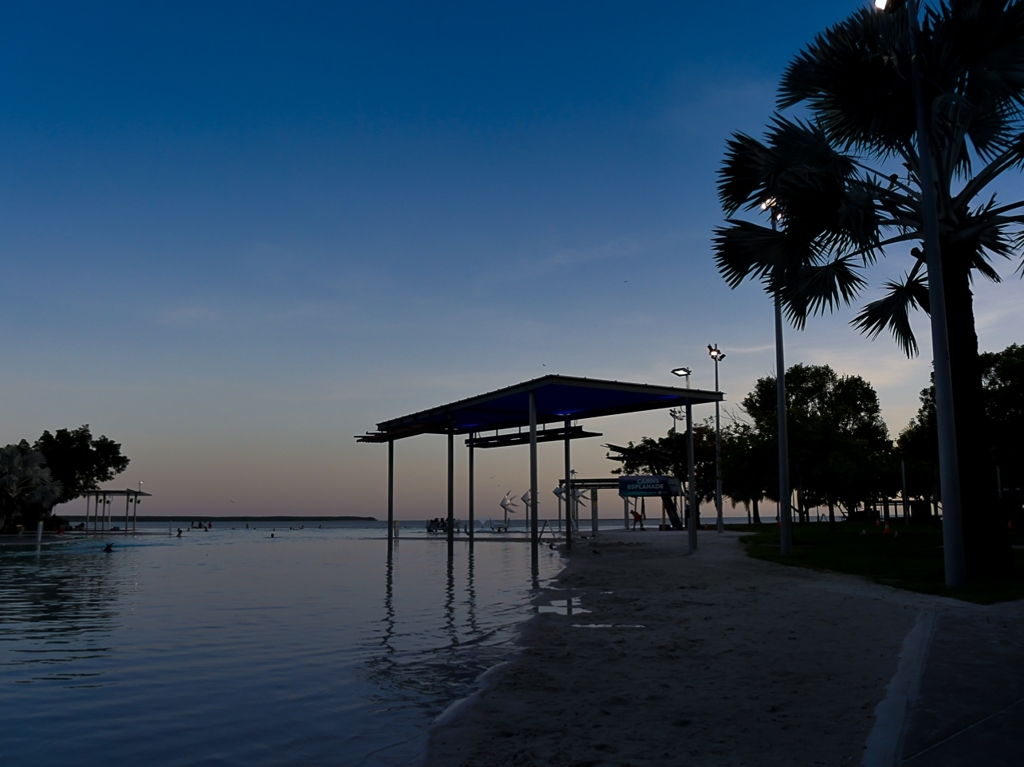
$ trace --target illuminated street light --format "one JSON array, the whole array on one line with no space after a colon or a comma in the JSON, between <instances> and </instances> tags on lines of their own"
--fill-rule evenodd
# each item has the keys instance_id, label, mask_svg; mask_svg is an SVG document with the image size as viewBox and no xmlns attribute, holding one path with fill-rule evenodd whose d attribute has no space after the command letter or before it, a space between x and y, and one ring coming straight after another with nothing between
<instances>
[{"instance_id":1,"label":"illuminated street light","mask_svg":"<svg viewBox=\"0 0 1024 767\"><path fill-rule=\"evenodd\" d=\"M690 368L686 367L681 367L671 370L672 374L686 379L686 387L690 389L690 377L692 372Z\"/></svg>"},{"instance_id":2,"label":"illuminated street light","mask_svg":"<svg viewBox=\"0 0 1024 767\"><path fill-rule=\"evenodd\" d=\"M720 400L716 400L715 404L716 430L716 489L717 533L724 532L722 493L721 458L720 402ZM726 358L725 353L719 350L717 344L713 345L708 345L709 356L713 359L715 367L715 391L719 393L719 363Z\"/></svg>"}]
</instances>

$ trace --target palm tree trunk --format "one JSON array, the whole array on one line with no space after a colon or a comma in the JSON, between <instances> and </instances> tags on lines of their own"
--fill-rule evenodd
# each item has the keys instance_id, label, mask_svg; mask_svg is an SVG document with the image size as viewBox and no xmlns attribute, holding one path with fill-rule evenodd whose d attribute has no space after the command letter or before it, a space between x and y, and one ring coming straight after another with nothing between
<instances>
[{"instance_id":1,"label":"palm tree trunk","mask_svg":"<svg viewBox=\"0 0 1024 767\"><path fill-rule=\"evenodd\" d=\"M761 521L759 513L759 499L755 497L753 500L753 520L754 524L761 524Z\"/></svg>"},{"instance_id":2,"label":"palm tree trunk","mask_svg":"<svg viewBox=\"0 0 1024 767\"><path fill-rule=\"evenodd\" d=\"M968 260L953 247L944 243L943 257L950 357L963 516L966 563L969 577L989 577L1007 574L1012 568L1012 551L1007 531L999 522L995 489L987 478L993 473L986 434L980 362L969 273L963 266Z\"/></svg>"},{"instance_id":3,"label":"palm tree trunk","mask_svg":"<svg viewBox=\"0 0 1024 767\"><path fill-rule=\"evenodd\" d=\"M834 531L836 527L834 508L834 503L833 499L830 494L828 497L829 523L829 529Z\"/></svg>"}]
</instances>

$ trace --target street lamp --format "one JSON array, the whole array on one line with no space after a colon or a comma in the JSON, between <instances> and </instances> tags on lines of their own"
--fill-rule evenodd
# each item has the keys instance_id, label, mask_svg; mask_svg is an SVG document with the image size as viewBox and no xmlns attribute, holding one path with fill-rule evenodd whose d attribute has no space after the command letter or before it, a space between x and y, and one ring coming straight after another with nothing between
<instances>
[{"instance_id":1,"label":"street lamp","mask_svg":"<svg viewBox=\"0 0 1024 767\"><path fill-rule=\"evenodd\" d=\"M686 387L690 389L690 377L692 372L690 368L686 367L681 367L671 370L672 374L686 379Z\"/></svg>"},{"instance_id":2,"label":"street lamp","mask_svg":"<svg viewBox=\"0 0 1024 767\"><path fill-rule=\"evenodd\" d=\"M938 219L932 156L930 141L929 105L925 105L917 46L919 33L918 14L918 0L906 0L910 26L911 79L916 117L918 164L922 206L922 221L928 282L939 451L940 484L943 507L943 545L946 584L948 588L964 588L967 584L958 460L944 287L938 229ZM875 7L884 11L896 11L904 4L898 0L875 0Z\"/></svg>"},{"instance_id":3,"label":"street lamp","mask_svg":"<svg viewBox=\"0 0 1024 767\"><path fill-rule=\"evenodd\" d=\"M720 533L724 531L723 516L722 491L721 461L720 402L716 400L715 405L716 427L716 488L717 532ZM708 345L709 356L713 359L715 368L715 391L719 393L719 363L726 358L725 353L719 350L717 344L713 345Z\"/></svg>"},{"instance_id":4,"label":"street lamp","mask_svg":"<svg viewBox=\"0 0 1024 767\"><path fill-rule=\"evenodd\" d=\"M778 508L780 531L780 555L785 556L792 556L791 507L788 441L787 402L785 379L785 371L781 292L777 285L773 284L776 358L778 455L779 471L779 501ZM761 204L761 209L769 213L773 233L777 230L777 223L782 217L777 200L773 197L768 197Z\"/></svg>"}]
</instances>

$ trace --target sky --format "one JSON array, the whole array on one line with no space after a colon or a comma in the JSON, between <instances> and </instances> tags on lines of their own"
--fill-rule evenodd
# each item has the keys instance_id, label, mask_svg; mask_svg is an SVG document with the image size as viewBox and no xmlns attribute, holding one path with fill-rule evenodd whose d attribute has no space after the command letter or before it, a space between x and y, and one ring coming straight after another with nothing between
<instances>
[{"instance_id":1,"label":"sky","mask_svg":"<svg viewBox=\"0 0 1024 767\"><path fill-rule=\"evenodd\" d=\"M386 448L353 440L378 422L550 373L673 385L672 367L688 365L696 387L713 388L712 342L728 354L720 369L728 418L757 379L775 371L771 304L756 284L730 290L712 264L711 233L724 220L714 187L726 140L734 130L759 136L773 111L776 84L787 62L817 34L861 5L855 0L786 3L562 2L194 3L6 3L0 26L0 227L3 354L0 358L0 438L6 443L84 424L121 443L132 464L107 487L143 486L155 495L140 512L189 516L234 514L386 514ZM924 355L908 361L888 337L870 341L851 329L851 308L786 332L786 363L825 364L873 382L894 436L914 414L929 371L927 321L915 321ZM441 515L445 501L445 437L422 436L396 445L396 516L410 519ZM1017 340L1024 320L1020 281L1007 266L1004 285L976 284L980 348L996 351ZM595 420L604 438L574 443L575 466L588 477L610 471L603 444L662 434L672 425L667 412ZM501 495L528 487L527 451L513 448L478 453L477 514L497 516ZM541 487L553 487L560 475L560 446L541 446ZM868 296L906 264L896 254L870 272ZM554 516L554 497L544 492L540 516ZM465 450L458 451L457 482L465 484ZM465 492L458 492L456 513L465 515Z\"/></svg>"}]
</instances>

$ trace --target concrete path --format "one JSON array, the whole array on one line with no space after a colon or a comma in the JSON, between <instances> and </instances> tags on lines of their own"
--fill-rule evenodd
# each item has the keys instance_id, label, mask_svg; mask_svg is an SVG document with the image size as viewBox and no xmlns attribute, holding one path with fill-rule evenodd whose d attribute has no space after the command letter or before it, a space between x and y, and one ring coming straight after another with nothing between
<instances>
[{"instance_id":1,"label":"concrete path","mask_svg":"<svg viewBox=\"0 0 1024 767\"><path fill-rule=\"evenodd\" d=\"M950 602L939 615L925 663L917 700L912 706L903 746L901 764L907 767L950 767L975 764L987 767L1018 767L1024 764L1024 603L1018 602L989 606L977 606Z\"/></svg>"}]
</instances>

